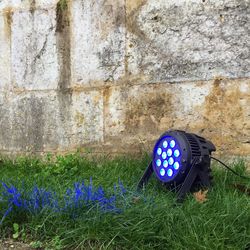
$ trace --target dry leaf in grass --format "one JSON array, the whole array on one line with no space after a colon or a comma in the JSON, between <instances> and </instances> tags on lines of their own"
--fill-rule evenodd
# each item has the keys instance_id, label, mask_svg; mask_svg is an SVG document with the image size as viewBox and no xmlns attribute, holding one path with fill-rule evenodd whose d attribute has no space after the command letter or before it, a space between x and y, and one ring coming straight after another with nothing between
<instances>
[{"instance_id":1,"label":"dry leaf in grass","mask_svg":"<svg viewBox=\"0 0 250 250\"><path fill-rule=\"evenodd\" d=\"M203 202L207 201L207 194L208 190L203 190L205 191L199 190L200 191L196 192L193 194L197 202L201 203L205 203Z\"/></svg>"}]
</instances>

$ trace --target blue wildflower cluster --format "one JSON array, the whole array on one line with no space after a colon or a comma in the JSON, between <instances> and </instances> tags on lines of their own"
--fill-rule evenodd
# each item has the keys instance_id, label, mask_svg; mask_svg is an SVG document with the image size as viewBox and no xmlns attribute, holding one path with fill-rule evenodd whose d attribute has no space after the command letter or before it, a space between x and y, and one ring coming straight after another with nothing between
<instances>
[{"instance_id":1,"label":"blue wildflower cluster","mask_svg":"<svg viewBox=\"0 0 250 250\"><path fill-rule=\"evenodd\" d=\"M112 193L104 191L103 187L94 187L91 178L88 186L84 181L80 183L74 183L73 187L66 190L65 194L60 196L55 192L35 186L28 192L23 189L18 189L13 185L8 185L3 182L0 191L0 201L1 207L5 209L0 212L0 217L2 213L1 225L3 221L13 210L18 209L18 211L24 211L35 215L45 209L58 214L68 214L74 218L79 215L86 209L97 207L103 212L121 212L121 208L116 207L120 200L125 198L124 194L127 192L120 181L118 185L114 185L114 189Z\"/></svg>"}]
</instances>

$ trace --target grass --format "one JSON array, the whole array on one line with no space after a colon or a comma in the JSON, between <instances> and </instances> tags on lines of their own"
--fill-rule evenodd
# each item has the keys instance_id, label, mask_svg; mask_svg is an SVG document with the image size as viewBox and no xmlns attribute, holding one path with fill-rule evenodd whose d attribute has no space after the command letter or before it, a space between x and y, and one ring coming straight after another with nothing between
<instances>
[{"instance_id":1,"label":"grass","mask_svg":"<svg viewBox=\"0 0 250 250\"><path fill-rule=\"evenodd\" d=\"M249 196L234 187L235 183L249 186L249 182L239 178L228 172L213 165L214 185L207 195L207 202L200 204L190 194L182 205L177 205L175 201L175 194L165 190L155 178L151 179L146 189L140 194L136 192L136 185L150 159L148 156L137 158L121 157L113 159L106 157L99 159L88 159L81 157L77 154L71 154L53 159L49 155L43 160L20 157L15 160L5 159L0 164L0 180L8 184L12 184L16 187L31 190L34 185L56 191L62 198L66 189L77 182L91 178L95 186L101 185L108 193L112 193L114 183L122 182L127 191L123 198L122 202L117 204L122 208L122 213L104 213L97 208L89 207L83 209L75 219L64 213L54 213L46 208L35 214L16 209L7 216L0 227L0 236L5 237L13 237L20 241L32 242L31 244L34 248L55 249L235 249L250 249L250 203ZM244 162L240 161L231 165L237 173L245 174ZM0 199L0 218L3 214L4 206Z\"/></svg>"}]
</instances>

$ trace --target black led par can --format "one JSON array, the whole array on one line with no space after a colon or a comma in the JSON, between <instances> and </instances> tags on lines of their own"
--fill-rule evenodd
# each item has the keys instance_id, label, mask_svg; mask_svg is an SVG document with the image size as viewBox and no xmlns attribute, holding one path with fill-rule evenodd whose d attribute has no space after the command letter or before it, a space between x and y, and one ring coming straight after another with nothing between
<instances>
[{"instance_id":1,"label":"black led par can","mask_svg":"<svg viewBox=\"0 0 250 250\"><path fill-rule=\"evenodd\" d=\"M162 134L155 144L152 156L152 160L148 166L138 184L138 189L140 189L147 184L150 177L154 173L157 179L166 187L177 192L177 200L182 201L187 193L198 187L209 188L211 185L211 180L212 178L210 165L211 163L211 153L216 150L216 149L212 142L198 135L179 130L170 130Z\"/></svg>"}]
</instances>

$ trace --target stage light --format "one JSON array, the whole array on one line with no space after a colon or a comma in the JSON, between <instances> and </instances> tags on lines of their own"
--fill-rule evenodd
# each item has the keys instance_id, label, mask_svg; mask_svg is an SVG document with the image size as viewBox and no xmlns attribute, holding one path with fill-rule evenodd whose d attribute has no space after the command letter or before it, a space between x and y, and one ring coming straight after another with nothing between
<instances>
[{"instance_id":1,"label":"stage light","mask_svg":"<svg viewBox=\"0 0 250 250\"><path fill-rule=\"evenodd\" d=\"M204 138L192 133L188 133L184 131L176 130L171 130L166 132L157 140L153 151L152 160L143 175L138 185L139 189L145 186L153 172L158 180L171 190L177 191L177 197L179 201L183 200L187 192L191 191L191 188L199 186L207 188L211 186L211 170L210 166L211 160L211 153L216 150L215 146L208 140L204 139Z\"/></svg>"}]
</instances>

